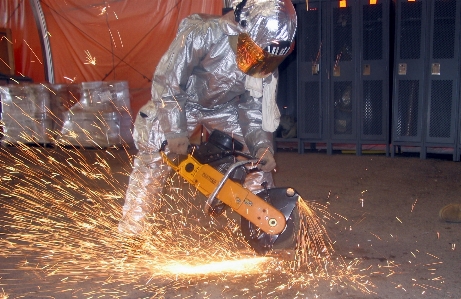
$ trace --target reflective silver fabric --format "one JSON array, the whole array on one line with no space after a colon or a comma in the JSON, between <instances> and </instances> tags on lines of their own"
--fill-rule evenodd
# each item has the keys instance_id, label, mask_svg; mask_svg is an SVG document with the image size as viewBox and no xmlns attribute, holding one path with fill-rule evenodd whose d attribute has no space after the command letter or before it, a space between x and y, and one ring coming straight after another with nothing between
<instances>
[{"instance_id":1,"label":"reflective silver fabric","mask_svg":"<svg viewBox=\"0 0 461 299\"><path fill-rule=\"evenodd\" d=\"M155 70L152 87L152 101L141 108L135 122L133 137L139 151L134 161L134 166L130 179L123 208L123 217L119 225L119 232L126 234L137 234L145 229L146 219L155 211L158 197L170 169L164 165L158 152L162 141L181 136L187 136L199 125L203 125L207 130L218 129L230 134L245 144L247 151L254 155L259 148L268 148L273 152L272 133L263 131L262 126L261 98L253 98L245 88L245 74L240 71L236 64L234 52L229 42L228 35L233 35L237 27L232 12L223 17L194 14L181 22L177 35ZM265 181L273 187L272 174L260 172L253 174L246 179L245 186L254 192L261 189L261 184ZM273 76L269 76L266 80L277 80L277 72Z\"/></svg>"},{"instance_id":2,"label":"reflective silver fabric","mask_svg":"<svg viewBox=\"0 0 461 299\"><path fill-rule=\"evenodd\" d=\"M271 44L283 41L293 42L294 40L297 26L296 12L291 0L248 0L242 10L240 16L239 31L242 32L248 33L252 40L259 46L264 49ZM234 3L240 2L239 0Z\"/></svg>"}]
</instances>

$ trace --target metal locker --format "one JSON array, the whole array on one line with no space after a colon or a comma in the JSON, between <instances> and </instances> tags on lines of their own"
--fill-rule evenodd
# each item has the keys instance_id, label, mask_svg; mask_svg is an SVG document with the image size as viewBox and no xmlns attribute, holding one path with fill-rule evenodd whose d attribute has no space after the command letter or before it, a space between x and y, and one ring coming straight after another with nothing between
<instances>
[{"instance_id":1,"label":"metal locker","mask_svg":"<svg viewBox=\"0 0 461 299\"><path fill-rule=\"evenodd\" d=\"M274 133L274 149L283 148L293 148L293 143L297 143L298 153L300 149L299 140L297 137L297 68L296 58L297 54L297 46L294 50L278 67L279 75L277 94L277 102L281 115L280 124L278 128Z\"/></svg>"},{"instance_id":2,"label":"metal locker","mask_svg":"<svg viewBox=\"0 0 461 299\"><path fill-rule=\"evenodd\" d=\"M454 151L454 159L459 160L456 144L457 137L459 90L459 49L460 11L460 2L455 0L447 1L438 0L431 3L431 21L432 27L430 31L428 60L426 66L429 70L427 73L429 91L426 92L428 97L425 136L426 146L434 146L446 144L453 147ZM426 151L424 147L424 155Z\"/></svg>"},{"instance_id":3,"label":"metal locker","mask_svg":"<svg viewBox=\"0 0 461 299\"><path fill-rule=\"evenodd\" d=\"M325 108L322 99L324 98L323 85L327 78L328 70L323 53L325 46L324 37L321 35L325 32L323 19L325 2L317 2L310 1L307 10L305 2L296 6L298 18L297 49L298 71L298 137L311 140L321 140L323 135L324 119L322 115ZM303 145L301 150L303 152Z\"/></svg>"},{"instance_id":4,"label":"metal locker","mask_svg":"<svg viewBox=\"0 0 461 299\"><path fill-rule=\"evenodd\" d=\"M298 21L297 57L298 63L298 134L303 152L303 142L326 143L328 155L332 153L334 144L355 144L357 154L361 154L363 144L384 144L388 154L389 142L389 103L390 99L389 80L389 50L390 0L383 0L371 5L369 0L351 1L309 1L308 10L305 3L297 5Z\"/></svg>"},{"instance_id":5,"label":"metal locker","mask_svg":"<svg viewBox=\"0 0 461 299\"><path fill-rule=\"evenodd\" d=\"M392 156L396 146L413 146L420 147L420 155L422 159L426 158L427 149L431 147L453 147L453 160L459 160L457 142L459 83L459 44L460 2L455 0L443 0L421 1L410 2L401 0L397 1L394 76L392 140Z\"/></svg>"},{"instance_id":6,"label":"metal locker","mask_svg":"<svg viewBox=\"0 0 461 299\"><path fill-rule=\"evenodd\" d=\"M339 1L333 2L331 23L332 51L331 56L332 62L331 93L332 97L330 114L332 118L331 138L333 142L348 142L353 141L356 145L357 154L361 154L363 144L385 144L387 154L389 150L389 103L390 99L389 90L389 50L390 1L382 1L372 4L367 0L349 1L351 6L339 7Z\"/></svg>"},{"instance_id":7,"label":"metal locker","mask_svg":"<svg viewBox=\"0 0 461 299\"><path fill-rule=\"evenodd\" d=\"M389 65L390 57L389 53L390 45L389 37L390 37L390 3L382 1L370 6L368 0L362 0L361 15L361 34L360 47L361 45L360 66L358 70L360 78L358 87L359 93L359 111L360 143L380 143L386 145L386 153L389 153L389 108L390 96L389 83L390 69Z\"/></svg>"},{"instance_id":8,"label":"metal locker","mask_svg":"<svg viewBox=\"0 0 461 299\"><path fill-rule=\"evenodd\" d=\"M331 46L328 54L330 69L330 88L329 117L330 139L340 142L354 142L357 138L356 112L357 108L357 90L356 85L357 79L355 70L358 64L358 47L355 34L357 34L359 27L359 21L357 17L356 6L357 2L352 3L346 7L339 7L339 1L331 2L330 13L330 22L331 26L330 37L330 42Z\"/></svg>"},{"instance_id":9,"label":"metal locker","mask_svg":"<svg viewBox=\"0 0 461 299\"><path fill-rule=\"evenodd\" d=\"M396 20L395 53L394 78L393 123L393 145L403 142L419 142L421 137L424 85L424 55L425 35L423 32L423 18L426 14L426 7L423 1L407 2L409 1L398 1L396 11Z\"/></svg>"}]
</instances>

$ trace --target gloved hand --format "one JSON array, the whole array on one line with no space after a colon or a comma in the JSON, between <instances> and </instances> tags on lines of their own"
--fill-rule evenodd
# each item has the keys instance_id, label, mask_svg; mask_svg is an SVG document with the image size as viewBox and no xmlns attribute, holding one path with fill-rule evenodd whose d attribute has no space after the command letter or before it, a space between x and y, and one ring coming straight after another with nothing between
<instances>
[{"instance_id":1,"label":"gloved hand","mask_svg":"<svg viewBox=\"0 0 461 299\"><path fill-rule=\"evenodd\" d=\"M261 160L260 161L258 165L258 168L265 172L270 172L275 169L276 165L276 163L273 154L266 148L261 148L257 150L256 157Z\"/></svg>"},{"instance_id":2,"label":"gloved hand","mask_svg":"<svg viewBox=\"0 0 461 299\"><path fill-rule=\"evenodd\" d=\"M186 155L188 151L188 146L190 145L189 140L187 137L177 137L179 138L175 138L167 139L167 144L169 149L171 153L177 154Z\"/></svg>"}]
</instances>

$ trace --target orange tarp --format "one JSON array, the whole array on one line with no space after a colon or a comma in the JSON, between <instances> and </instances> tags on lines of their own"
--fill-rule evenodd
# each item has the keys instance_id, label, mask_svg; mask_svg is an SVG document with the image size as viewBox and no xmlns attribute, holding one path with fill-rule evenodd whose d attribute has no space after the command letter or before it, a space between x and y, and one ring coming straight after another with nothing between
<instances>
[{"instance_id":1,"label":"orange tarp","mask_svg":"<svg viewBox=\"0 0 461 299\"><path fill-rule=\"evenodd\" d=\"M174 37L180 21L186 16L192 13L222 14L222 0L130 0L93 1L89 0L42 0L41 3L49 33L54 71L54 83L76 83L92 81L124 80L129 82L131 98L131 107L134 113L150 98L150 82L156 65ZM9 0L1 0L0 27L8 27L12 29L16 69L16 73L30 77L36 82L43 82L45 70L38 32L29 1Z\"/></svg>"}]
</instances>

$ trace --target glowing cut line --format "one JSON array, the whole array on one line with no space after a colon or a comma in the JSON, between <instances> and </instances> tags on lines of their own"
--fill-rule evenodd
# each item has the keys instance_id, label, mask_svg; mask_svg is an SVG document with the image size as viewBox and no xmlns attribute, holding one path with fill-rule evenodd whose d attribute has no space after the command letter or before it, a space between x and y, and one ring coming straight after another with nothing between
<instances>
[{"instance_id":1,"label":"glowing cut line","mask_svg":"<svg viewBox=\"0 0 461 299\"><path fill-rule=\"evenodd\" d=\"M180 263L181 264L176 263L172 265L164 267L164 270L173 274L182 275L188 275L222 273L226 272L231 273L245 273L247 274L252 272L257 273L261 273L261 264L263 264L270 260L270 258L264 257L259 257L255 258L251 258L239 260L216 262L211 263L207 264L200 264L196 265Z\"/></svg>"}]
</instances>

